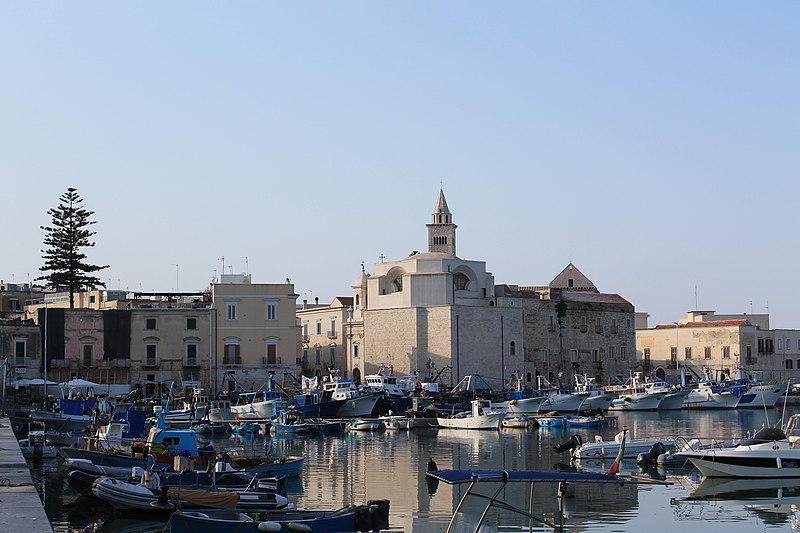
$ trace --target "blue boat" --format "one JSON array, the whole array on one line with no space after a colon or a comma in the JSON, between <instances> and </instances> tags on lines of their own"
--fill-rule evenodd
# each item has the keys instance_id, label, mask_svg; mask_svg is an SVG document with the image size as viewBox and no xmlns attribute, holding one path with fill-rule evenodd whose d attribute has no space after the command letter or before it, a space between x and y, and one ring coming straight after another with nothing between
<instances>
[{"instance_id":1,"label":"blue boat","mask_svg":"<svg viewBox=\"0 0 800 533\"><path fill-rule=\"evenodd\" d=\"M316 533L350 532L361 531L378 531L389 528L389 500L370 500L366 505L352 506L334 511L278 511L244 512L233 510L212 509L193 511L176 511L171 517L168 524L170 533L260 533L265 531L286 533L300 531L312 531Z\"/></svg>"}]
</instances>

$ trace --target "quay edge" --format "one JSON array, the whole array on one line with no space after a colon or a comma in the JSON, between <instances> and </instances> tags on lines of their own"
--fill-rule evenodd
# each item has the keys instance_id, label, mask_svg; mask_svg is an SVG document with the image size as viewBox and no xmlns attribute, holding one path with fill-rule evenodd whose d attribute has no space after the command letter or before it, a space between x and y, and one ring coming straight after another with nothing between
<instances>
[{"instance_id":1,"label":"quay edge","mask_svg":"<svg viewBox=\"0 0 800 533\"><path fill-rule=\"evenodd\" d=\"M0 513L5 531L24 531L28 533L53 533L53 529L50 523L37 490L33 483L30 471L8 418L0 418Z\"/></svg>"}]
</instances>

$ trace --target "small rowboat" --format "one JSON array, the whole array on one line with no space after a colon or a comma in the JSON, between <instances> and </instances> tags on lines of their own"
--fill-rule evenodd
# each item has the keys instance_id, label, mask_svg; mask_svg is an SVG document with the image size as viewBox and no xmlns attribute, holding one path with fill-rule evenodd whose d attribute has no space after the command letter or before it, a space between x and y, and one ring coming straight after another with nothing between
<instances>
[{"instance_id":1,"label":"small rowboat","mask_svg":"<svg viewBox=\"0 0 800 533\"><path fill-rule=\"evenodd\" d=\"M533 425L533 421L529 417L525 415L520 415L518 416L508 416L501 421L501 426L505 428L519 428L528 429Z\"/></svg>"},{"instance_id":2,"label":"small rowboat","mask_svg":"<svg viewBox=\"0 0 800 533\"><path fill-rule=\"evenodd\" d=\"M383 427L383 422L376 420L372 420L360 418L352 419L347 423L347 429L355 431L377 431Z\"/></svg>"},{"instance_id":3,"label":"small rowboat","mask_svg":"<svg viewBox=\"0 0 800 533\"><path fill-rule=\"evenodd\" d=\"M567 425L577 427L602 427L605 423L605 418L601 416L600 417L586 416L567 416L566 421Z\"/></svg>"}]
</instances>

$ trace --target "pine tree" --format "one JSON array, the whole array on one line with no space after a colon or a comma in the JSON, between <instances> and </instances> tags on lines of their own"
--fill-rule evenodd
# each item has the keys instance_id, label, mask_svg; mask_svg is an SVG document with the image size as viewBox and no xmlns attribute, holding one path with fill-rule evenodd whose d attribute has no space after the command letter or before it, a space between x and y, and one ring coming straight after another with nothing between
<instances>
[{"instance_id":1,"label":"pine tree","mask_svg":"<svg viewBox=\"0 0 800 533\"><path fill-rule=\"evenodd\" d=\"M46 233L43 243L47 249L42 251L45 264L39 271L51 272L36 279L45 280L53 287L67 287L70 293L70 308L74 308L74 293L84 288L105 287L104 282L90 274L109 267L92 265L85 262L87 256L80 251L81 248L93 247L94 243L89 240L96 232L86 229L97 222L88 219L95 213L82 208L83 199L77 194L76 189L70 187L60 198L61 205L47 211L52 218L52 226L40 226Z\"/></svg>"}]
</instances>

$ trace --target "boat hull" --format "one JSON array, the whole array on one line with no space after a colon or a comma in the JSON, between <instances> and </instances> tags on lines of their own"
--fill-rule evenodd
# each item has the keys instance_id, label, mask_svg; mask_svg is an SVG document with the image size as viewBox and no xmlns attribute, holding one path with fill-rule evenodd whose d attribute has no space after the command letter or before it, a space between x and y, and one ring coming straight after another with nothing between
<instances>
[{"instance_id":1,"label":"boat hull","mask_svg":"<svg viewBox=\"0 0 800 533\"><path fill-rule=\"evenodd\" d=\"M439 418L438 423L441 428L475 430L498 430L505 413L499 412L495 412L478 416L459 417L447 418Z\"/></svg>"},{"instance_id":2,"label":"boat hull","mask_svg":"<svg viewBox=\"0 0 800 533\"><path fill-rule=\"evenodd\" d=\"M340 418L365 417L371 416L376 404L381 397L383 393L373 393L347 399L338 407L336 416Z\"/></svg>"}]
</instances>

